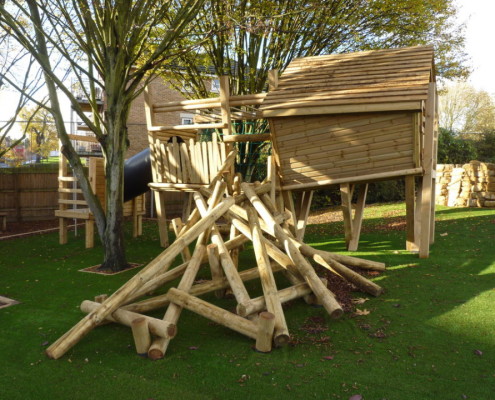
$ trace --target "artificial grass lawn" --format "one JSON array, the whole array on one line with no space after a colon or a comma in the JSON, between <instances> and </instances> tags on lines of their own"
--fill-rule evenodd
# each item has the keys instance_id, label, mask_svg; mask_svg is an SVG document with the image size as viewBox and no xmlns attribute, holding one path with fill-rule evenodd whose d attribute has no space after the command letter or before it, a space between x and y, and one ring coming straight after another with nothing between
<instances>
[{"instance_id":1,"label":"artificial grass lawn","mask_svg":"<svg viewBox=\"0 0 495 400\"><path fill-rule=\"evenodd\" d=\"M71 236L67 245L59 246L57 233L0 242L0 295L19 300L21 304L0 310L0 399L263 399L267 398L312 399L347 399L358 393L365 399L466 399L489 400L495 398L495 279L495 209L440 209L437 213L437 235L429 259L421 260L404 250L404 231L386 229L405 213L403 203L368 207L358 256L385 262L389 270L373 279L387 290L384 294L356 307L370 311L368 315L357 316L349 314L336 321L329 319L322 308L314 308L298 300L287 306L285 311L294 344L262 355L252 350L253 341L186 311L179 321L177 337L172 341L165 359L153 362L135 355L130 328L112 324L97 328L59 360L49 360L44 353L46 347L74 325L83 316L78 307L81 301L102 293L111 293L133 275L136 270L113 276L102 276L77 271L101 261L101 247L85 250L83 234L76 238ZM144 237L128 240L128 261L146 263L161 252L155 223L146 223ZM341 223L308 226L306 242L323 249L341 252L344 248ZM253 256L242 257L242 266L254 266ZM217 304L233 308L233 301L222 299ZM355 297L369 297L356 292Z\"/></svg>"}]
</instances>

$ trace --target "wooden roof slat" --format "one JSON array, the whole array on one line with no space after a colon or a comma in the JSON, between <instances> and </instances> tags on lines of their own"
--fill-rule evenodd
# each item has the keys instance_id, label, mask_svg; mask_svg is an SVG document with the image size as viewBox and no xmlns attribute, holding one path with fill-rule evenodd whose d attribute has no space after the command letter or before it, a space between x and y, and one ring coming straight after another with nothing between
<instances>
[{"instance_id":1,"label":"wooden roof slat","mask_svg":"<svg viewBox=\"0 0 495 400\"><path fill-rule=\"evenodd\" d=\"M338 112L366 112L386 110L385 104L397 103L391 110L407 109L418 106L406 103L425 101L428 94L428 84L433 76L433 47L409 47L411 48L381 50L344 54L319 56L296 59L290 64L280 78L278 88L268 93L261 108L265 117L285 116L292 115L316 114L316 107L346 106L333 111ZM277 114L272 111L282 109L291 111ZM364 108L354 107L361 104L370 106ZM321 110L332 114L330 109Z\"/></svg>"},{"instance_id":2,"label":"wooden roof slat","mask_svg":"<svg viewBox=\"0 0 495 400\"><path fill-rule=\"evenodd\" d=\"M417 56L421 54L433 54L433 46L415 46L413 47L409 47L397 49L385 49L365 51L348 53L334 54L316 56L302 57L294 59L291 63L297 65L301 63L313 62L321 60L327 62L334 60L338 61L341 60L352 60L362 58L374 59L381 58L397 58L399 59L404 56L407 57L413 54Z\"/></svg>"},{"instance_id":3,"label":"wooden roof slat","mask_svg":"<svg viewBox=\"0 0 495 400\"><path fill-rule=\"evenodd\" d=\"M277 98L265 103L264 109L275 108L270 105L280 106L284 103L293 103L316 102L333 100L338 101L344 99L343 103L351 103L350 99L384 98L395 96L400 96L406 99L410 99L411 97L422 99L427 94L425 89L405 90L392 90L370 91L363 90L355 91L334 91L311 93L304 92L297 96L296 94L282 98Z\"/></svg>"},{"instance_id":4,"label":"wooden roof slat","mask_svg":"<svg viewBox=\"0 0 495 400\"><path fill-rule=\"evenodd\" d=\"M373 103L351 104L323 105L316 105L304 107L283 108L277 109L265 110L261 113L264 118L285 117L292 116L330 114L351 113L397 111L417 111L421 110L423 101L393 101L395 102Z\"/></svg>"}]
</instances>

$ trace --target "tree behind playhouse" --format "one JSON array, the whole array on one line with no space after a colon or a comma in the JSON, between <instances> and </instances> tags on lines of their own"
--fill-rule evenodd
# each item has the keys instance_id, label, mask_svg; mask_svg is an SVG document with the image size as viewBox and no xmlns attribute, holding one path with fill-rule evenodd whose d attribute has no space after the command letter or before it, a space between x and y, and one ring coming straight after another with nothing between
<instances>
[{"instance_id":1,"label":"tree behind playhouse","mask_svg":"<svg viewBox=\"0 0 495 400\"><path fill-rule=\"evenodd\" d=\"M431 0L427 1L409 0L402 1L388 0L377 2L352 2L311 0L302 2L297 0L276 1L272 0L208 0L194 23L196 33L212 32L199 50L200 56L192 52L181 54L180 63L171 64L166 73L180 87L185 80L193 90L184 94L189 97L202 98L209 97L209 87L205 83L211 73L230 76L231 95L259 93L267 89L268 71L276 69L282 72L293 58L365 50L431 44L435 46L437 73L445 77L466 76L469 72L465 66L464 41L462 28L455 25L456 9L449 0ZM240 160L249 170L262 152L258 143L239 143L239 153L245 158ZM252 121L249 126L238 124L236 133L261 133L268 128L266 124Z\"/></svg>"},{"instance_id":2,"label":"tree behind playhouse","mask_svg":"<svg viewBox=\"0 0 495 400\"><path fill-rule=\"evenodd\" d=\"M101 269L121 270L127 265L123 236L123 165L125 152L128 146L127 121L130 104L140 92L143 85L164 60L174 58L179 53L175 43L186 31L203 0L187 0L183 2L151 0L131 1L91 1L34 0L0 2L0 25L23 47L35 58L43 72L51 103L47 108L53 116L62 146L62 152L67 157L96 221L98 232L104 247L104 259ZM80 159L72 145L65 126L60 105L60 91L68 98L75 112L96 136L106 161L106 211L92 192ZM63 78L69 73L89 85L82 85L87 100L93 111L92 118L85 114L71 90L70 84ZM98 111L98 88L105 92L105 109L101 115ZM147 45L152 36L156 46L152 52ZM159 24L162 29L160 37L153 34Z\"/></svg>"}]
</instances>

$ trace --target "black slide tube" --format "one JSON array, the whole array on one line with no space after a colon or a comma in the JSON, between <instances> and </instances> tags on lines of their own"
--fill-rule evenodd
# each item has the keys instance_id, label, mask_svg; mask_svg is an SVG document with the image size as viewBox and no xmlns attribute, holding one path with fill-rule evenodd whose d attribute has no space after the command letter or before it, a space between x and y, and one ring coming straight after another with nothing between
<instances>
[{"instance_id":1,"label":"black slide tube","mask_svg":"<svg viewBox=\"0 0 495 400\"><path fill-rule=\"evenodd\" d=\"M150 149L146 149L126 160L124 164L124 202L128 201L148 191L149 190L148 183L152 182L152 176L150 152Z\"/></svg>"}]
</instances>

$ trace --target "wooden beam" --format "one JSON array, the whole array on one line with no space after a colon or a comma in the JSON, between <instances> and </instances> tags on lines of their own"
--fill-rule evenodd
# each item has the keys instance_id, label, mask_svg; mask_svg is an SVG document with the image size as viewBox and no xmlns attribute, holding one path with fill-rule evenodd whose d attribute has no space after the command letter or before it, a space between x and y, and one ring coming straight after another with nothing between
<instances>
[{"instance_id":1,"label":"wooden beam","mask_svg":"<svg viewBox=\"0 0 495 400\"><path fill-rule=\"evenodd\" d=\"M285 117L289 116L304 115L334 114L351 113L372 112L395 111L405 111L403 110L418 111L421 109L421 101L412 101L410 102L406 102L375 104L338 105L320 106L311 106L294 108L280 109L262 110L262 114L263 118Z\"/></svg>"},{"instance_id":2,"label":"wooden beam","mask_svg":"<svg viewBox=\"0 0 495 400\"><path fill-rule=\"evenodd\" d=\"M357 176L323 180L312 182L291 184L282 186L282 191L291 190L316 189L332 185L343 183L353 183L370 182L372 181L411 175L420 175L424 169L420 168L411 168L409 169L404 169L396 171L391 171Z\"/></svg>"}]
</instances>

